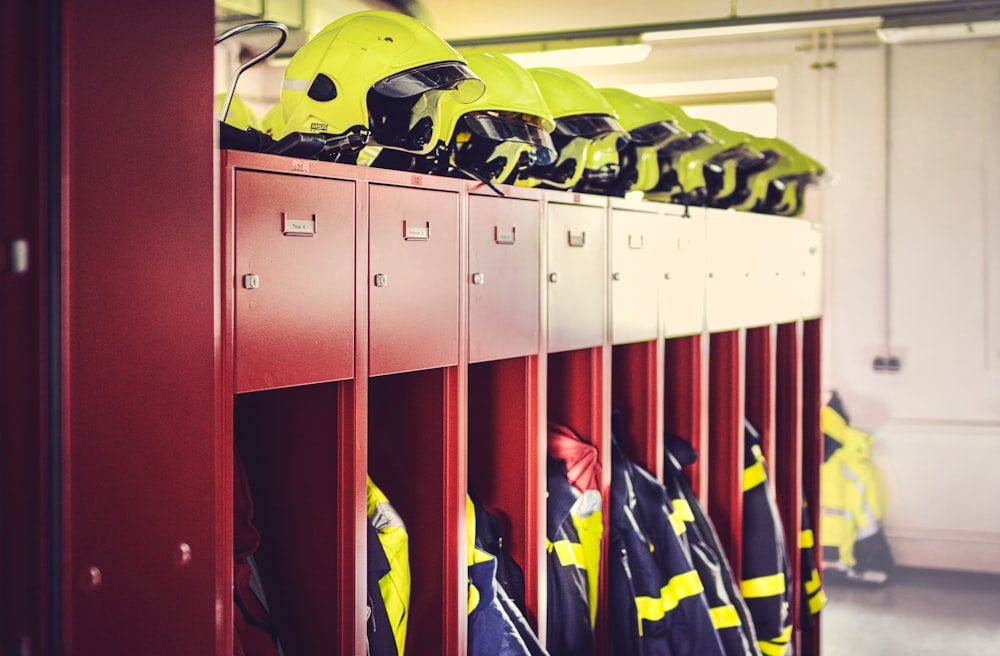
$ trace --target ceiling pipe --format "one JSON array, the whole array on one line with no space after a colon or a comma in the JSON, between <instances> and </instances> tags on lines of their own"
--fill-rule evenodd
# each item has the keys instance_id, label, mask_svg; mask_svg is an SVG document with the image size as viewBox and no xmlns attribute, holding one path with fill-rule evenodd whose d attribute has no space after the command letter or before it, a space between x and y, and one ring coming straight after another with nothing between
<instances>
[{"instance_id":1,"label":"ceiling pipe","mask_svg":"<svg viewBox=\"0 0 1000 656\"><path fill-rule=\"evenodd\" d=\"M635 38L644 33L665 31L762 25L766 24L825 21L861 18L881 19L894 24L923 24L965 22L1000 19L1000 0L939 0L935 1L827 9L787 13L753 15L694 21L630 25L614 27L450 39L449 43L457 48L548 41L569 41L583 39Z\"/></svg>"}]
</instances>

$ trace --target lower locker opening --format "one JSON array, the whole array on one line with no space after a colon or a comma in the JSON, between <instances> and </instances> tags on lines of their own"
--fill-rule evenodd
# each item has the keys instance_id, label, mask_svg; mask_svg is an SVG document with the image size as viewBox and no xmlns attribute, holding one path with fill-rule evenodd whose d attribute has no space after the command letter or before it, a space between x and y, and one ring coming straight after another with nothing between
<instances>
[{"instance_id":1,"label":"lower locker opening","mask_svg":"<svg viewBox=\"0 0 1000 656\"><path fill-rule=\"evenodd\" d=\"M337 484L337 444L340 439L341 401L347 382L336 382L241 394L234 401L234 445L243 463L253 499L253 523L260 535L260 545L255 557L274 628L286 656L294 654L328 653L337 647L336 603L338 549Z\"/></svg>"},{"instance_id":2,"label":"lower locker opening","mask_svg":"<svg viewBox=\"0 0 1000 656\"><path fill-rule=\"evenodd\" d=\"M368 439L368 473L372 480L384 493L404 523L408 534L411 589L405 651L414 654L446 654L449 613L446 605L453 596L447 593L447 586L457 584L456 573L448 562L448 555L459 536L448 536L445 517L454 504L449 505L446 486L454 477L449 465L449 450L456 448L451 416L454 411L448 369L437 368L375 377L369 380Z\"/></svg>"},{"instance_id":3,"label":"lower locker opening","mask_svg":"<svg viewBox=\"0 0 1000 656\"><path fill-rule=\"evenodd\" d=\"M523 605L528 622L535 631L539 632L539 598L544 586L539 579L545 575L541 552L544 547L545 493L543 468L545 449L544 435L540 435L537 375L537 355L470 364L468 382L468 465L470 489L487 511L499 519L503 537L502 550L511 556L524 573Z\"/></svg>"},{"instance_id":4,"label":"lower locker opening","mask_svg":"<svg viewBox=\"0 0 1000 656\"><path fill-rule=\"evenodd\" d=\"M657 343L648 341L613 346L612 354L611 409L620 416L621 434L614 435L624 454L656 477L662 480L662 437L657 427L657 404L659 400L656 396L657 384Z\"/></svg>"}]
</instances>

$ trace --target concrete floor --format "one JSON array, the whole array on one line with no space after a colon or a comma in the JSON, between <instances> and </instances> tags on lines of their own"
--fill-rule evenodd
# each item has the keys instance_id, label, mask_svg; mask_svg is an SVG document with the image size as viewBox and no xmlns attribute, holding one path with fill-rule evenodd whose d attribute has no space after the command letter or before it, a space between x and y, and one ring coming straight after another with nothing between
<instances>
[{"instance_id":1,"label":"concrete floor","mask_svg":"<svg viewBox=\"0 0 1000 656\"><path fill-rule=\"evenodd\" d=\"M821 614L821 656L936 656L943 655L1000 656L1000 576L899 568L883 587L827 580L824 586L830 601Z\"/></svg>"}]
</instances>

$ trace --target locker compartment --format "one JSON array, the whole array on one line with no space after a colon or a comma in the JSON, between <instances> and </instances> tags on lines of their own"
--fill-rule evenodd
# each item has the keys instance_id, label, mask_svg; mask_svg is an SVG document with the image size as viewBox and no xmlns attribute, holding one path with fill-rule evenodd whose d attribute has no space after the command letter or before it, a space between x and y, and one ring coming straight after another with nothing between
<instances>
[{"instance_id":1,"label":"locker compartment","mask_svg":"<svg viewBox=\"0 0 1000 656\"><path fill-rule=\"evenodd\" d=\"M353 436L339 430L351 420L344 404L354 382L348 381L250 393L237 396L234 403L234 446L244 465L253 500L253 523L260 534L260 546L255 556L271 618L285 653L332 653L341 643L337 622L353 621L353 598L337 594L343 582L337 566L342 563L353 569L356 553L364 554L364 535L356 536L344 529L354 526L352 503L343 503L340 490L346 483L338 473L345 464L338 461L338 444L342 441L353 442Z\"/></svg>"},{"instance_id":2,"label":"locker compartment","mask_svg":"<svg viewBox=\"0 0 1000 656\"><path fill-rule=\"evenodd\" d=\"M663 335L669 337L697 334L703 330L705 325L705 257L705 222L703 209L691 216L685 216L683 208L672 206L662 220L664 225L664 244L659 264L661 270L662 284L660 288L659 314L661 319Z\"/></svg>"},{"instance_id":3,"label":"locker compartment","mask_svg":"<svg viewBox=\"0 0 1000 656\"><path fill-rule=\"evenodd\" d=\"M468 383L468 458L469 486L486 509L500 519L503 536L502 547L524 572L526 617L540 638L544 640L546 575L545 560L546 483L544 466L546 449L544 426L545 414L540 405L542 397L539 392L539 356L530 356L470 364Z\"/></svg>"},{"instance_id":4,"label":"locker compartment","mask_svg":"<svg viewBox=\"0 0 1000 656\"><path fill-rule=\"evenodd\" d=\"M554 352L598 346L604 342L606 317L605 302L605 289L607 265L605 207L551 202L547 206L547 336L548 352Z\"/></svg>"},{"instance_id":5,"label":"locker compartment","mask_svg":"<svg viewBox=\"0 0 1000 656\"><path fill-rule=\"evenodd\" d=\"M616 436L625 455L662 481L663 473L663 417L660 411L662 394L663 378L659 370L662 357L662 342L655 340L612 346L612 363L611 408L621 414L622 434Z\"/></svg>"},{"instance_id":6,"label":"locker compartment","mask_svg":"<svg viewBox=\"0 0 1000 656\"><path fill-rule=\"evenodd\" d=\"M708 460L708 486L699 493L708 497L707 508L737 578L741 575L743 503L742 476L744 464L744 442L745 382L744 339L742 329L712 333L709 337L708 372L708 429L707 452L700 455Z\"/></svg>"},{"instance_id":7,"label":"locker compartment","mask_svg":"<svg viewBox=\"0 0 1000 656\"><path fill-rule=\"evenodd\" d=\"M408 536L411 577L410 613L407 630L406 652L416 654L464 654L467 615L465 527L467 478L467 455L464 426L460 431L459 404L466 401L460 392L458 367L448 367L381 376L369 380L368 472L372 480L384 493L405 524Z\"/></svg>"},{"instance_id":8,"label":"locker compartment","mask_svg":"<svg viewBox=\"0 0 1000 656\"><path fill-rule=\"evenodd\" d=\"M707 502L708 476L707 407L708 387L706 347L708 339L700 333L692 335L663 339L663 396L662 407L664 432L683 438L691 444L700 455L696 462L684 470L703 505Z\"/></svg>"},{"instance_id":9,"label":"locker compartment","mask_svg":"<svg viewBox=\"0 0 1000 656\"><path fill-rule=\"evenodd\" d=\"M235 392L242 392L350 378L353 374L354 320L354 229L355 183L348 181L240 170L235 172L234 253Z\"/></svg>"},{"instance_id":10,"label":"locker compartment","mask_svg":"<svg viewBox=\"0 0 1000 656\"><path fill-rule=\"evenodd\" d=\"M656 339L658 332L658 310L659 292L663 275L663 217L653 212L613 207L610 211L611 280L610 285L611 307L611 340L614 345Z\"/></svg>"},{"instance_id":11,"label":"locker compartment","mask_svg":"<svg viewBox=\"0 0 1000 656\"><path fill-rule=\"evenodd\" d=\"M754 303L749 282L751 273L751 259L759 256L753 247L757 240L752 229L752 222L747 222L744 214L733 211L709 209L706 219L706 285L705 289L706 323L709 332L718 332L744 327L754 316Z\"/></svg>"},{"instance_id":12,"label":"locker compartment","mask_svg":"<svg viewBox=\"0 0 1000 656\"><path fill-rule=\"evenodd\" d=\"M369 343L370 375L376 375L457 364L459 345L459 193L371 184L369 188L370 221L369 266Z\"/></svg>"},{"instance_id":13,"label":"locker compartment","mask_svg":"<svg viewBox=\"0 0 1000 656\"><path fill-rule=\"evenodd\" d=\"M609 517L611 468L610 459L610 420L611 354L608 346L551 353L547 357L547 420L570 428L586 441L596 446L601 467L601 490L605 528ZM604 539L601 560L602 565L595 632L599 654L604 654L609 643L608 628L609 609L606 570L608 540Z\"/></svg>"},{"instance_id":14,"label":"locker compartment","mask_svg":"<svg viewBox=\"0 0 1000 656\"><path fill-rule=\"evenodd\" d=\"M802 261L803 296L801 314L803 319L818 319L823 313L823 229L821 225L812 223L806 223L807 229L803 230L803 244L800 250Z\"/></svg>"},{"instance_id":15,"label":"locker compartment","mask_svg":"<svg viewBox=\"0 0 1000 656\"><path fill-rule=\"evenodd\" d=\"M540 324L539 311L539 203L534 200L469 194L469 279L468 283L469 305L469 358L472 363L538 353Z\"/></svg>"}]
</instances>

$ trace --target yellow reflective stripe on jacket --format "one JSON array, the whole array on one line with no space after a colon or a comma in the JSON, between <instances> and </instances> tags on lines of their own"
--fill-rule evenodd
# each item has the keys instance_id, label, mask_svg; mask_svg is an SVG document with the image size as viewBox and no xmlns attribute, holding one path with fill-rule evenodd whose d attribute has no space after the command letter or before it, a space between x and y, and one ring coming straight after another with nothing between
<instances>
[{"instance_id":1,"label":"yellow reflective stripe on jacket","mask_svg":"<svg viewBox=\"0 0 1000 656\"><path fill-rule=\"evenodd\" d=\"M818 570L813 569L809 580L804 582L804 587L807 593L812 594L820 589L821 582Z\"/></svg>"},{"instance_id":2,"label":"yellow reflective stripe on jacket","mask_svg":"<svg viewBox=\"0 0 1000 656\"><path fill-rule=\"evenodd\" d=\"M547 551L551 552L555 551L561 565L568 567L576 567L582 569L586 569L585 564L583 546L577 543L573 543L568 540L560 540L554 543L547 539Z\"/></svg>"},{"instance_id":3,"label":"yellow reflective stripe on jacket","mask_svg":"<svg viewBox=\"0 0 1000 656\"><path fill-rule=\"evenodd\" d=\"M761 651L764 656L784 656L790 652L790 642L792 637L793 627L790 625L783 629L781 635L770 640L759 640L758 645Z\"/></svg>"},{"instance_id":4,"label":"yellow reflective stripe on jacket","mask_svg":"<svg viewBox=\"0 0 1000 656\"><path fill-rule=\"evenodd\" d=\"M601 509L602 499L599 493L594 490L586 490L571 509L571 518L579 536L582 555L580 559L581 567L586 571L588 582L588 598L591 615L591 625L596 627L596 618L598 603L598 593L600 577L601 546L604 530L603 513Z\"/></svg>"},{"instance_id":5,"label":"yellow reflective stripe on jacket","mask_svg":"<svg viewBox=\"0 0 1000 656\"><path fill-rule=\"evenodd\" d=\"M785 656L789 651L790 645L786 643L784 644L777 644L765 641L758 641L758 645L762 654L765 656Z\"/></svg>"},{"instance_id":6,"label":"yellow reflective stripe on jacket","mask_svg":"<svg viewBox=\"0 0 1000 656\"><path fill-rule=\"evenodd\" d=\"M367 477L367 509L370 520L376 529L380 543L390 564L390 571L377 582L379 588L397 647L397 653L402 656L405 648L408 620L408 608L410 604L410 570L408 546L408 534L401 518L391 505L385 494Z\"/></svg>"},{"instance_id":7,"label":"yellow reflective stripe on jacket","mask_svg":"<svg viewBox=\"0 0 1000 656\"><path fill-rule=\"evenodd\" d=\"M806 529L801 531L799 545L800 549L806 549L814 547L815 543L814 534L812 529Z\"/></svg>"},{"instance_id":8,"label":"yellow reflective stripe on jacket","mask_svg":"<svg viewBox=\"0 0 1000 656\"><path fill-rule=\"evenodd\" d=\"M648 597L637 597L635 601L639 623L639 633L643 635L642 620L653 622L661 620L668 612L676 607L683 599L700 594L703 590L702 583L696 571L692 570L673 577L666 585L662 587L658 598Z\"/></svg>"},{"instance_id":9,"label":"yellow reflective stripe on jacket","mask_svg":"<svg viewBox=\"0 0 1000 656\"><path fill-rule=\"evenodd\" d=\"M776 574L745 580L741 582L741 592L745 598L760 598L781 595L786 591L785 574L780 572Z\"/></svg>"},{"instance_id":10,"label":"yellow reflective stripe on jacket","mask_svg":"<svg viewBox=\"0 0 1000 656\"><path fill-rule=\"evenodd\" d=\"M690 505L686 499L682 498L672 499L671 502L675 512L681 516L684 521L691 523L695 521L695 517Z\"/></svg>"},{"instance_id":11,"label":"yellow reflective stripe on jacket","mask_svg":"<svg viewBox=\"0 0 1000 656\"><path fill-rule=\"evenodd\" d=\"M714 625L717 630L728 628L737 627L741 625L741 621L738 613L733 605L726 605L713 608L709 611Z\"/></svg>"},{"instance_id":12,"label":"yellow reflective stripe on jacket","mask_svg":"<svg viewBox=\"0 0 1000 656\"><path fill-rule=\"evenodd\" d=\"M820 612L826 604L828 599L825 592L821 589L816 592L817 593L810 595L808 603L810 614L814 615Z\"/></svg>"},{"instance_id":13,"label":"yellow reflective stripe on jacket","mask_svg":"<svg viewBox=\"0 0 1000 656\"><path fill-rule=\"evenodd\" d=\"M668 514L668 518L676 535L681 536L686 532L686 524L685 520L681 514L675 510L675 511ZM652 543L651 545L651 552L652 550Z\"/></svg>"},{"instance_id":14,"label":"yellow reflective stripe on jacket","mask_svg":"<svg viewBox=\"0 0 1000 656\"><path fill-rule=\"evenodd\" d=\"M766 481L767 475L762 462L759 461L744 469L743 476L743 491L748 491Z\"/></svg>"}]
</instances>

